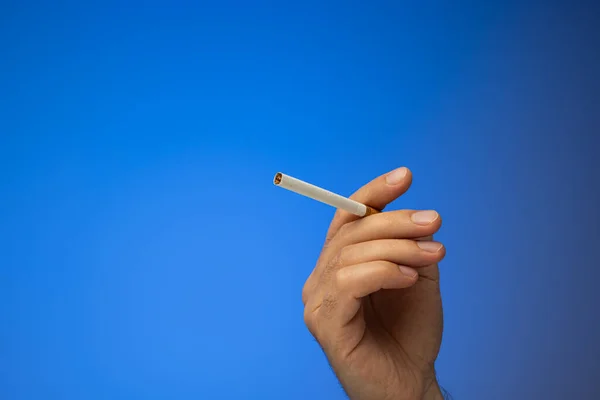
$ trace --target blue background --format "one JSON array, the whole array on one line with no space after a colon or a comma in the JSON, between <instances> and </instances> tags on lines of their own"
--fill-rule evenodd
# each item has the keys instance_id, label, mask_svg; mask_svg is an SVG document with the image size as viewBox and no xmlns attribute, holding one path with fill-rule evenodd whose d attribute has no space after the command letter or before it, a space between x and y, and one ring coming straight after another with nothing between
<instances>
[{"instance_id":1,"label":"blue background","mask_svg":"<svg viewBox=\"0 0 600 400\"><path fill-rule=\"evenodd\" d=\"M600 35L598 7L591 2L321 2L218 2L180 3L4 2L0 14L0 393L2 399L341 399L345 397L319 348L303 325L300 290L318 255L333 209L274 187L271 178L279 170L347 195L375 176L404 164L414 171L414 188L391 208L436 208L446 221L440 236L449 252L441 266L446 318L444 344L437 364L440 382L457 399L591 399L600 397L600 337L597 251L599 236Z\"/></svg>"}]
</instances>

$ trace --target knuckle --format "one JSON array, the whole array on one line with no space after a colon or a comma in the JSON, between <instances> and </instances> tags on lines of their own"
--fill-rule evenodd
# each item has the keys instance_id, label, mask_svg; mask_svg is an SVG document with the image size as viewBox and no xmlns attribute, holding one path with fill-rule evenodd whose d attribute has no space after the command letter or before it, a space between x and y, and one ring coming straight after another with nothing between
<instances>
[{"instance_id":1,"label":"knuckle","mask_svg":"<svg viewBox=\"0 0 600 400\"><path fill-rule=\"evenodd\" d=\"M315 314L311 309L310 307L306 306L304 309L304 315L303 313L304 322L310 333L316 336L317 329L316 318Z\"/></svg>"},{"instance_id":2,"label":"knuckle","mask_svg":"<svg viewBox=\"0 0 600 400\"><path fill-rule=\"evenodd\" d=\"M302 288L302 300L303 304L306 304L307 303L310 296L311 288L309 281L310 281L310 278L309 278Z\"/></svg>"},{"instance_id":3,"label":"knuckle","mask_svg":"<svg viewBox=\"0 0 600 400\"><path fill-rule=\"evenodd\" d=\"M342 255L342 250L340 250L332 256L328 263L328 267L332 268L336 268L342 265L343 259L342 261L343 253Z\"/></svg>"},{"instance_id":4,"label":"knuckle","mask_svg":"<svg viewBox=\"0 0 600 400\"><path fill-rule=\"evenodd\" d=\"M327 285L330 281L332 273L335 269L336 268L333 268L332 260L330 260L330 261L321 272L320 275L319 284L322 284Z\"/></svg>"},{"instance_id":5,"label":"knuckle","mask_svg":"<svg viewBox=\"0 0 600 400\"><path fill-rule=\"evenodd\" d=\"M335 276L335 285L338 290L343 291L349 286L349 278L350 278L346 270L347 269L340 269L336 271Z\"/></svg>"},{"instance_id":6,"label":"knuckle","mask_svg":"<svg viewBox=\"0 0 600 400\"><path fill-rule=\"evenodd\" d=\"M326 235L323 245L323 250L324 250L332 246L332 244L338 235L341 228L340 228L335 232L328 232Z\"/></svg>"},{"instance_id":7,"label":"knuckle","mask_svg":"<svg viewBox=\"0 0 600 400\"><path fill-rule=\"evenodd\" d=\"M338 238L347 236L349 230L351 226L351 223L345 223L339 228L334 238Z\"/></svg>"},{"instance_id":8,"label":"knuckle","mask_svg":"<svg viewBox=\"0 0 600 400\"><path fill-rule=\"evenodd\" d=\"M351 247L349 246L344 246L339 250L337 254L337 258L339 265L344 265L346 262L350 253L351 253Z\"/></svg>"},{"instance_id":9,"label":"knuckle","mask_svg":"<svg viewBox=\"0 0 600 400\"><path fill-rule=\"evenodd\" d=\"M312 295L316 287L318 282L316 280L316 270L313 270L308 277L305 282L302 288L302 299L304 304L307 304L306 303Z\"/></svg>"},{"instance_id":10,"label":"knuckle","mask_svg":"<svg viewBox=\"0 0 600 400\"><path fill-rule=\"evenodd\" d=\"M324 317L322 318L328 319L333 313L337 307L338 303L337 299L333 294L329 293L330 294L325 295L322 301L321 308L320 306L319 313Z\"/></svg>"},{"instance_id":11,"label":"knuckle","mask_svg":"<svg viewBox=\"0 0 600 400\"><path fill-rule=\"evenodd\" d=\"M351 249L347 246L345 246L338 250L333 256L328 264L329 264L329 266L336 269L346 265Z\"/></svg>"}]
</instances>

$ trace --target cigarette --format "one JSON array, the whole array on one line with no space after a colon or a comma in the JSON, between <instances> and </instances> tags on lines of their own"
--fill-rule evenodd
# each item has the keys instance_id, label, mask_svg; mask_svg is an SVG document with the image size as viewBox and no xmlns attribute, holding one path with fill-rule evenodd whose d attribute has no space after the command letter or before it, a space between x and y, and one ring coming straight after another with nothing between
<instances>
[{"instance_id":1,"label":"cigarette","mask_svg":"<svg viewBox=\"0 0 600 400\"><path fill-rule=\"evenodd\" d=\"M281 173L277 173L274 178L275 185L289 190L296 193L326 204L336 208L344 210L360 217L366 216L378 213L381 211L356 201L295 178Z\"/></svg>"}]
</instances>

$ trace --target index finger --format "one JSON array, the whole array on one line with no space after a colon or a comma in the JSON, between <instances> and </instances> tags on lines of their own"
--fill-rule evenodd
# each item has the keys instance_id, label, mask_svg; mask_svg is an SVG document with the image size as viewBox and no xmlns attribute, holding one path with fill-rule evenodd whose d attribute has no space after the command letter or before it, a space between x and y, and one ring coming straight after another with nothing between
<instances>
[{"instance_id":1,"label":"index finger","mask_svg":"<svg viewBox=\"0 0 600 400\"><path fill-rule=\"evenodd\" d=\"M376 209L381 210L388 204L399 197L407 191L412 182L412 175L409 169L405 167L401 167L374 179L356 191L350 198L354 200ZM330 241L335 235L341 226L347 223L361 218L346 211L338 209L333 218L326 236L326 243Z\"/></svg>"}]
</instances>

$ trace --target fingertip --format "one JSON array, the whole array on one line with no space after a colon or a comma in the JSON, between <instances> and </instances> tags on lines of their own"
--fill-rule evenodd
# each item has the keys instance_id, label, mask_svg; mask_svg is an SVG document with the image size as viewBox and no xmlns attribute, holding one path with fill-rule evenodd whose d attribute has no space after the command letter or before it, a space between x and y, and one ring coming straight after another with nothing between
<instances>
[{"instance_id":1,"label":"fingertip","mask_svg":"<svg viewBox=\"0 0 600 400\"><path fill-rule=\"evenodd\" d=\"M438 262L442 260L446 257L447 252L446 250L446 246L443 245L440 250L438 254Z\"/></svg>"},{"instance_id":2,"label":"fingertip","mask_svg":"<svg viewBox=\"0 0 600 400\"><path fill-rule=\"evenodd\" d=\"M445 257L446 253L446 247L442 243L433 241L416 240L416 244L419 249L423 251L422 256L426 258L422 261L425 261L435 263L439 262ZM422 266L428 266L428 264Z\"/></svg>"},{"instance_id":3,"label":"fingertip","mask_svg":"<svg viewBox=\"0 0 600 400\"><path fill-rule=\"evenodd\" d=\"M400 272L400 276L396 275L395 279L390 279L387 283L383 285L383 289L402 289L410 287L414 285L418 280L418 272L414 269L410 267L402 265L397 265Z\"/></svg>"},{"instance_id":4,"label":"fingertip","mask_svg":"<svg viewBox=\"0 0 600 400\"><path fill-rule=\"evenodd\" d=\"M419 210L414 212L409 216L412 222L417 225L424 226L428 226L434 224L440 217L438 212L434 210Z\"/></svg>"},{"instance_id":5,"label":"fingertip","mask_svg":"<svg viewBox=\"0 0 600 400\"><path fill-rule=\"evenodd\" d=\"M401 167L392 171L385 175L385 181L388 186L397 186L408 181L412 180L412 175L410 171L407 167Z\"/></svg>"},{"instance_id":6,"label":"fingertip","mask_svg":"<svg viewBox=\"0 0 600 400\"><path fill-rule=\"evenodd\" d=\"M418 273L415 269L405 266L399 265L401 266L397 266L404 277L412 279L416 279L418 274Z\"/></svg>"},{"instance_id":7,"label":"fingertip","mask_svg":"<svg viewBox=\"0 0 600 400\"><path fill-rule=\"evenodd\" d=\"M433 241L416 241L416 245L422 250L423 250L428 253L432 253L434 254L440 252L444 246L443 245L442 243Z\"/></svg>"}]
</instances>

